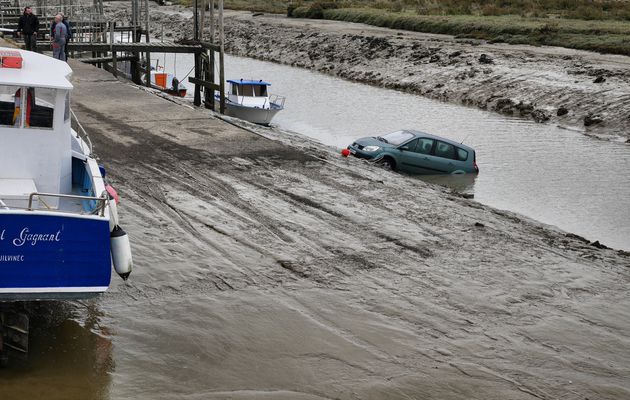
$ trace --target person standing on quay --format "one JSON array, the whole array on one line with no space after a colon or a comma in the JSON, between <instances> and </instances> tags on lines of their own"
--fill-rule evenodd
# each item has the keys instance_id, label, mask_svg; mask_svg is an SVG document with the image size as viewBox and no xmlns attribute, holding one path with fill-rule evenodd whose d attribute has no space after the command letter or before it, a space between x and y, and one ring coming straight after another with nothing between
<instances>
[{"instance_id":1,"label":"person standing on quay","mask_svg":"<svg viewBox=\"0 0 630 400\"><path fill-rule=\"evenodd\" d=\"M51 39L53 50L53 57L62 61L66 61L65 49L68 33L66 25L62 23L62 18L60 14L55 15L55 25L54 34Z\"/></svg>"},{"instance_id":2,"label":"person standing on quay","mask_svg":"<svg viewBox=\"0 0 630 400\"><path fill-rule=\"evenodd\" d=\"M18 24L17 33L18 37L22 34L24 35L25 49L31 51L37 51L37 47L36 42L39 28L39 24L38 17L32 13L32 8L28 6L24 8L23 14L20 18Z\"/></svg>"},{"instance_id":3,"label":"person standing on quay","mask_svg":"<svg viewBox=\"0 0 630 400\"><path fill-rule=\"evenodd\" d=\"M68 53L68 43L72 38L72 32L71 25L67 18L62 11L57 14L60 15L62 19L63 24L66 26L67 31L67 35L65 47L64 51L65 51L66 60L64 61L67 61ZM51 28L51 38L54 37L56 24L56 20L52 23Z\"/></svg>"}]
</instances>

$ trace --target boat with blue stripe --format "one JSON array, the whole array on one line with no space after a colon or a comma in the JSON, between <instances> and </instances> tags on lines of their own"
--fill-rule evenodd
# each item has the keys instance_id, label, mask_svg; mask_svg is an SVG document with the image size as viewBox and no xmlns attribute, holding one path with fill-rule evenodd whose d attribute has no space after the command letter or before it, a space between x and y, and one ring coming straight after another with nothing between
<instances>
[{"instance_id":1,"label":"boat with blue stripe","mask_svg":"<svg viewBox=\"0 0 630 400\"><path fill-rule=\"evenodd\" d=\"M92 297L107 290L110 285L112 266L126 280L132 270L132 260L128 237L119 226L117 210L118 193L106 182L105 169L97 164L89 138L70 108L72 85L69 80L72 71L67 63L33 52L4 48L0 48L0 160L0 301L79 299ZM78 132L70 126L74 118Z\"/></svg>"},{"instance_id":2,"label":"boat with blue stripe","mask_svg":"<svg viewBox=\"0 0 630 400\"><path fill-rule=\"evenodd\" d=\"M265 125L269 125L276 114L284 109L286 99L282 96L269 94L268 88L272 84L262 80L229 79L227 82L229 86L225 104L225 113L229 116L245 120L256 124ZM220 100L220 96L217 92L215 95L215 101L218 106Z\"/></svg>"}]
</instances>

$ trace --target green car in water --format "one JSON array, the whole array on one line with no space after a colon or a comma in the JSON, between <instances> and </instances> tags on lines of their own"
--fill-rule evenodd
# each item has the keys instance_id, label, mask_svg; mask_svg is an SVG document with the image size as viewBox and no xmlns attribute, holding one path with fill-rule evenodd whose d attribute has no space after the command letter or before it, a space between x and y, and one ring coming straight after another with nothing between
<instances>
[{"instance_id":1,"label":"green car in water","mask_svg":"<svg viewBox=\"0 0 630 400\"><path fill-rule=\"evenodd\" d=\"M347 148L352 155L380 163L389 168L414 174L432 175L439 174L453 174L478 173L479 169L476 163L476 155L474 150L470 147L445 138L413 130L401 130L381 136L373 137L366 137L358 139Z\"/></svg>"}]
</instances>

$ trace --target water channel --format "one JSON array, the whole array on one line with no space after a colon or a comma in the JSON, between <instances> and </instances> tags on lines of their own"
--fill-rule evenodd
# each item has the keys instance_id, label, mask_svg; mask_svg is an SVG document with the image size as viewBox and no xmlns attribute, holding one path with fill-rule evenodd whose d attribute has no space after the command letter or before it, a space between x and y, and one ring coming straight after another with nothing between
<instances>
[{"instance_id":1,"label":"water channel","mask_svg":"<svg viewBox=\"0 0 630 400\"><path fill-rule=\"evenodd\" d=\"M274 124L283 129L298 132L332 146L343 148L359 137L377 135L404 128L411 128L462 141L476 149L480 174L475 178L457 179L442 177L427 179L473 194L477 201L498 208L516 212L615 248L630 250L630 174L630 146L588 138L579 132L549 124L540 124L520 118L511 118L472 108L448 104L418 96L346 81L311 71L247 58L226 56L226 78L231 79L249 78L269 80L272 84L270 93L287 96L286 109L277 115ZM176 60L162 56L159 62L172 72L175 66L180 79L192 66L192 59L179 55Z\"/></svg>"}]
</instances>

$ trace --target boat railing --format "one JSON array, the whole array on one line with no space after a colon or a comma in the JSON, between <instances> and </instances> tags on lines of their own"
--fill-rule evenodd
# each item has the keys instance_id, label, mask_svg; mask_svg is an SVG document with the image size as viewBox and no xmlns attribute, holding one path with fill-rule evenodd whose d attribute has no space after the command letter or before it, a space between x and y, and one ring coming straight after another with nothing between
<instances>
[{"instance_id":1,"label":"boat railing","mask_svg":"<svg viewBox=\"0 0 630 400\"><path fill-rule=\"evenodd\" d=\"M78 200L85 201L94 201L98 202L96 207L91 211L91 214L98 215L102 217L104 216L104 213L109 200L108 196L104 193L101 197L88 196L74 195L64 194L46 193L32 192L29 196L27 211L34 211L35 209L33 206L34 198L37 197L39 201L43 203L46 208L50 209L42 199L42 197L52 197Z\"/></svg>"},{"instance_id":2,"label":"boat railing","mask_svg":"<svg viewBox=\"0 0 630 400\"><path fill-rule=\"evenodd\" d=\"M269 100L271 104L275 104L281 106L279 107L284 108L286 97L284 96L272 94L272 95L269 96Z\"/></svg>"},{"instance_id":3,"label":"boat railing","mask_svg":"<svg viewBox=\"0 0 630 400\"><path fill-rule=\"evenodd\" d=\"M73 110L70 110L72 117L76 123L76 124L78 128L77 135L77 139L83 139L79 141L83 151L87 150L83 148L83 143L87 143L89 154L91 157L93 154L93 146L88 134L79 121L76 115Z\"/></svg>"}]
</instances>

